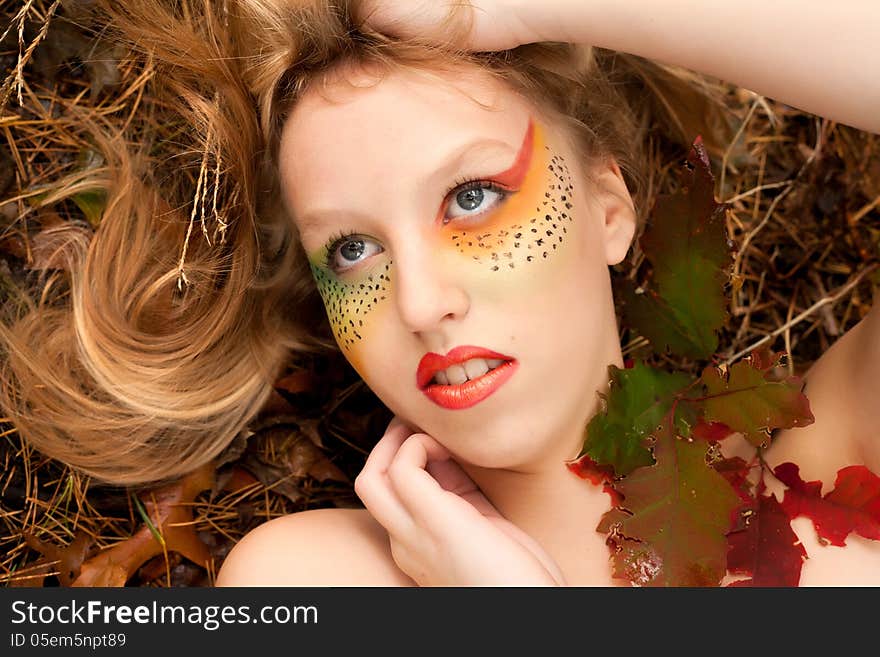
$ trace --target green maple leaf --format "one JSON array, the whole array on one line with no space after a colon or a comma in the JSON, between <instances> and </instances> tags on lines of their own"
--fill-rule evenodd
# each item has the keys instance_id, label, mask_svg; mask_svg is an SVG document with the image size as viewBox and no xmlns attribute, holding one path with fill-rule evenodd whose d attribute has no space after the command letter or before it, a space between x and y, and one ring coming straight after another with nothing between
<instances>
[{"instance_id":1,"label":"green maple leaf","mask_svg":"<svg viewBox=\"0 0 880 657\"><path fill-rule=\"evenodd\" d=\"M586 437L580 456L588 456L599 465L610 465L617 476L625 476L637 468L652 464L654 460L650 447L644 441L657 428L671 407L674 396L692 382L686 374L668 372L637 363L633 368L621 369L613 365L608 368L610 383L608 394L600 394L602 408L590 421L586 430Z\"/></svg>"},{"instance_id":2,"label":"green maple leaf","mask_svg":"<svg viewBox=\"0 0 880 657\"><path fill-rule=\"evenodd\" d=\"M731 485L706 462L707 445L701 441L691 441L679 438L674 430L670 411L655 435L656 441L654 447L655 465L637 469L614 486L625 497L620 507L629 513L629 517L622 517L619 509L613 510L612 543L618 547L614 559L614 570L638 584L649 586L718 586L726 571L727 545L726 535L741 501Z\"/></svg>"},{"instance_id":3,"label":"green maple leaf","mask_svg":"<svg viewBox=\"0 0 880 657\"><path fill-rule=\"evenodd\" d=\"M707 359L716 351L718 344L717 332L727 319L725 287L729 278L731 252L726 236L724 222L725 205L716 203L714 197L714 183L705 149L698 138L689 154L688 165L680 172L681 188L677 193L660 197L655 206L650 224L639 243L652 268L644 287L638 289L631 283L625 284L621 292L624 315L628 324L650 341L654 350L661 354L668 350L674 354L696 359Z\"/></svg>"},{"instance_id":4,"label":"green maple leaf","mask_svg":"<svg viewBox=\"0 0 880 657\"><path fill-rule=\"evenodd\" d=\"M702 402L705 419L711 422L719 422L740 433L755 447L765 447L768 443L773 429L799 427L811 424L814 420L808 400L802 392L803 384L800 378L792 376L778 381L771 371L780 363L782 354L773 355L765 351L759 351L732 365L726 373L713 366L705 367L700 380L704 387L705 396Z\"/></svg>"}]
</instances>

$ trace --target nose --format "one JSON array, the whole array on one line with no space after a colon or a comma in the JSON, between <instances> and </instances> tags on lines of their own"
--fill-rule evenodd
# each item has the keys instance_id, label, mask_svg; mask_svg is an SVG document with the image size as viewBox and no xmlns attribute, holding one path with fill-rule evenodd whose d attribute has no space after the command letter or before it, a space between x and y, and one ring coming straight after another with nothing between
<instances>
[{"instance_id":1,"label":"nose","mask_svg":"<svg viewBox=\"0 0 880 657\"><path fill-rule=\"evenodd\" d=\"M395 280L396 303L401 320L408 329L415 333L428 333L444 329L449 323L463 318L469 310L470 298L457 275L461 271L453 269L434 245L410 236L405 249L397 249L394 260L393 273Z\"/></svg>"}]
</instances>

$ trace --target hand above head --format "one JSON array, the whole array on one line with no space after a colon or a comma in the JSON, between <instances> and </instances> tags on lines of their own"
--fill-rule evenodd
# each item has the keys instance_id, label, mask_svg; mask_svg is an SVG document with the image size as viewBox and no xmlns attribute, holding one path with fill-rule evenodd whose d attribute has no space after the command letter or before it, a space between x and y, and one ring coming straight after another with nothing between
<instances>
[{"instance_id":1,"label":"hand above head","mask_svg":"<svg viewBox=\"0 0 880 657\"><path fill-rule=\"evenodd\" d=\"M530 4L542 5L531 0L473 0L469 2L450 2L443 0L413 0L405 3L394 0L366 0L359 5L357 19L378 32L400 38L418 37L438 43L445 43L453 36L461 36L458 41L453 40L452 45L475 51L491 51L508 49L527 43L551 39L550 35L541 33L539 22L532 16L526 16Z\"/></svg>"},{"instance_id":2,"label":"hand above head","mask_svg":"<svg viewBox=\"0 0 880 657\"><path fill-rule=\"evenodd\" d=\"M501 516L448 451L429 435L417 432L395 417L373 450L355 482L355 490L367 509L389 534L393 558L399 568L421 586L564 586L563 574L553 560L534 539Z\"/></svg>"},{"instance_id":3,"label":"hand above head","mask_svg":"<svg viewBox=\"0 0 880 657\"><path fill-rule=\"evenodd\" d=\"M875 31L880 19L880 3L851 0L835 3L812 3L810 12L801 11L797 0L769 3L762 0L739 0L733 3L716 3L699 0L684 0L673 4L644 0L610 3L585 0L471 0L463 3L450 0L363 0L357 18L376 31L395 37L421 37L443 45L464 25L462 42L452 44L473 51L502 50L541 40L588 44L681 66L716 77L807 111L865 130L880 133L880 122L876 108L880 102L880 60L877 56Z\"/></svg>"}]
</instances>

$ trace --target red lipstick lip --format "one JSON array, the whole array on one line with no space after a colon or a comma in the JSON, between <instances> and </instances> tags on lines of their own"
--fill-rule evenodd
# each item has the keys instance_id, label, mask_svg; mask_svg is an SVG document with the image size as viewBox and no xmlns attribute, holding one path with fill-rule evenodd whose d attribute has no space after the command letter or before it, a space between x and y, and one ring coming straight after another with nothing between
<instances>
[{"instance_id":1,"label":"red lipstick lip","mask_svg":"<svg viewBox=\"0 0 880 657\"><path fill-rule=\"evenodd\" d=\"M465 346L454 347L446 356L430 352L424 355L420 361L417 370L417 387L421 390L426 390L436 372L446 369L452 365L462 363L473 358L492 359L510 361L515 359L497 352L476 346Z\"/></svg>"},{"instance_id":2,"label":"red lipstick lip","mask_svg":"<svg viewBox=\"0 0 880 657\"><path fill-rule=\"evenodd\" d=\"M466 381L459 385L444 385L440 384L428 385L422 392L437 405L450 410L461 410L476 405L491 395L513 376L519 365L517 361L508 361L475 379Z\"/></svg>"}]
</instances>

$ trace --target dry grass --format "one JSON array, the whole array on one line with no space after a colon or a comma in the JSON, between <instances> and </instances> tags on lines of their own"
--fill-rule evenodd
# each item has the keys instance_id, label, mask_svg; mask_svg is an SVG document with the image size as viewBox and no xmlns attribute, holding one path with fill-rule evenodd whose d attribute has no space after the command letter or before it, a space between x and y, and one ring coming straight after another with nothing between
<instances>
[{"instance_id":1,"label":"dry grass","mask_svg":"<svg viewBox=\"0 0 880 657\"><path fill-rule=\"evenodd\" d=\"M868 312L880 276L880 138L798 111L740 89L724 87L734 131L713 161L719 200L729 203L728 230L736 249L729 321L721 336L721 358L731 361L761 343L789 353L790 372L802 374L829 346ZM86 220L94 227L98 224L100 203L84 182L102 166L76 121L79 112L125 125L135 139L152 140L159 129L166 149L175 143L174 124L161 121L162 109L150 97L151 71L111 50L95 51L71 28L53 24L58 2L0 0L0 26L10 25L0 49L0 224L0 274L5 304L17 304L16 290L41 273L33 238L48 221ZM273 517L312 507L358 505L349 485L390 415L339 356L293 361L274 398L217 464L212 486L190 499L191 527L210 551L211 561L198 566L168 548L128 573L128 586L208 586L227 551L245 532ZM125 543L145 524L142 510L152 491L100 486L34 451L21 441L11 418L2 418L0 448L4 466L0 489L0 583L13 586L69 584L82 560ZM670 189L683 150L658 142L653 150L651 196ZM643 340L623 331L624 355L650 359ZM63 272L43 271L45 291L63 296ZM52 194L83 180L82 193L56 201ZM614 277L631 276L638 257L614 269ZM198 186L198 170L192 173L193 190ZM665 359L677 368L690 365Z\"/></svg>"}]
</instances>

